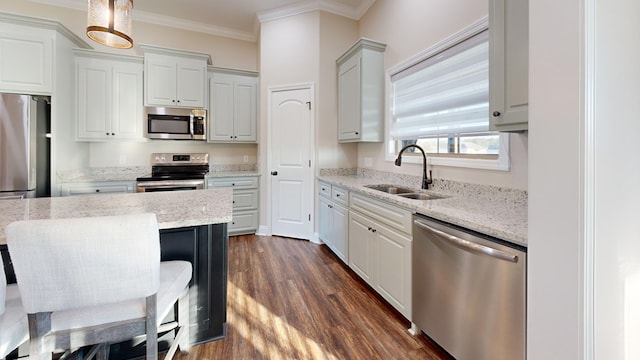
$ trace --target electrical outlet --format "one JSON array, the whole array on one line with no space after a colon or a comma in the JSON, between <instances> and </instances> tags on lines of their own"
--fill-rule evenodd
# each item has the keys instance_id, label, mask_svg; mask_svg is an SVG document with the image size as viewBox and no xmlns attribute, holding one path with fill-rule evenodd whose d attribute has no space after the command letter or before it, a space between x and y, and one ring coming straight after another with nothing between
<instances>
[{"instance_id":1,"label":"electrical outlet","mask_svg":"<svg viewBox=\"0 0 640 360\"><path fill-rule=\"evenodd\" d=\"M244 163L248 163L249 159L248 155L244 155L243 157L243 161Z\"/></svg>"},{"instance_id":2,"label":"electrical outlet","mask_svg":"<svg viewBox=\"0 0 640 360\"><path fill-rule=\"evenodd\" d=\"M126 164L127 162L127 156L122 154L122 155L119 156L119 164L122 165Z\"/></svg>"},{"instance_id":3,"label":"electrical outlet","mask_svg":"<svg viewBox=\"0 0 640 360\"><path fill-rule=\"evenodd\" d=\"M370 157L365 157L364 160L364 167L372 167L372 158Z\"/></svg>"}]
</instances>

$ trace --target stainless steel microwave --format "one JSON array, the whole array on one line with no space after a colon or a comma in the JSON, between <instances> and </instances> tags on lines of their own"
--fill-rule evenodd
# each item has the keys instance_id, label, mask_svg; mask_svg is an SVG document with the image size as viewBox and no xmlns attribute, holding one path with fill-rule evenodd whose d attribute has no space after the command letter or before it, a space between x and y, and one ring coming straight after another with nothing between
<instances>
[{"instance_id":1,"label":"stainless steel microwave","mask_svg":"<svg viewBox=\"0 0 640 360\"><path fill-rule=\"evenodd\" d=\"M145 132L146 137L152 139L200 140L206 140L206 134L207 112L205 109L186 109L159 107L145 107L145 117L146 121Z\"/></svg>"}]
</instances>

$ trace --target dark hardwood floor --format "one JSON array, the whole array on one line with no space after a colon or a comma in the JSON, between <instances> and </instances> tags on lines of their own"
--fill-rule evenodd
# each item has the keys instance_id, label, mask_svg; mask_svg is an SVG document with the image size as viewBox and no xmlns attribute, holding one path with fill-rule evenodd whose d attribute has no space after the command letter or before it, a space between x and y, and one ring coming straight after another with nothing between
<instances>
[{"instance_id":1,"label":"dark hardwood floor","mask_svg":"<svg viewBox=\"0 0 640 360\"><path fill-rule=\"evenodd\" d=\"M218 360L225 359L452 359L449 355L424 335L414 337L408 334L409 322L392 308L363 282L324 245L320 246L307 241L284 238L248 235L229 238L229 266L227 320L227 335L225 339L193 347L188 355L176 355L176 359Z\"/></svg>"}]
</instances>

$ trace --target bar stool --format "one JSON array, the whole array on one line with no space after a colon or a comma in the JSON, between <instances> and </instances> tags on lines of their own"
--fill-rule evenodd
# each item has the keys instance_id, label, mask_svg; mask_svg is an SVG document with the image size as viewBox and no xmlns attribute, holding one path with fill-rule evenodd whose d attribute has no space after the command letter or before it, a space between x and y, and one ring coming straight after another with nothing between
<instances>
[{"instance_id":1,"label":"bar stool","mask_svg":"<svg viewBox=\"0 0 640 360\"><path fill-rule=\"evenodd\" d=\"M7 285L2 258L0 256L0 359L4 359L9 354L28 339L28 329L27 316L23 309L17 285L13 284Z\"/></svg>"},{"instance_id":2,"label":"bar stool","mask_svg":"<svg viewBox=\"0 0 640 360\"><path fill-rule=\"evenodd\" d=\"M141 214L64 219L30 220L11 223L6 229L7 242L30 328L30 359L51 359L53 352L77 349L89 345L97 345L98 358L106 359L108 348L105 344L123 341L146 333L146 359L157 360L157 328L165 314L172 310L178 300L178 333L165 359L171 358L178 347L185 353L189 349L188 286L192 272L191 263L183 261L160 262L159 230L155 214Z\"/></svg>"}]
</instances>

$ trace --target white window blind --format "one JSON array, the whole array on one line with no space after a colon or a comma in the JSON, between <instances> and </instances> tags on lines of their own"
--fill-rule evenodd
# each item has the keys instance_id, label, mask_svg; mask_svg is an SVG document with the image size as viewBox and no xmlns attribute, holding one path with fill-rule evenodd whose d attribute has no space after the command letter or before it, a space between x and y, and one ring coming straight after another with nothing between
<instances>
[{"instance_id":1,"label":"white window blind","mask_svg":"<svg viewBox=\"0 0 640 360\"><path fill-rule=\"evenodd\" d=\"M488 31L485 30L414 65L391 76L392 103L392 124L391 135L395 140L440 136L450 136L459 134L485 132L489 130L489 110L488 105L489 97L488 68L489 62Z\"/></svg>"}]
</instances>

